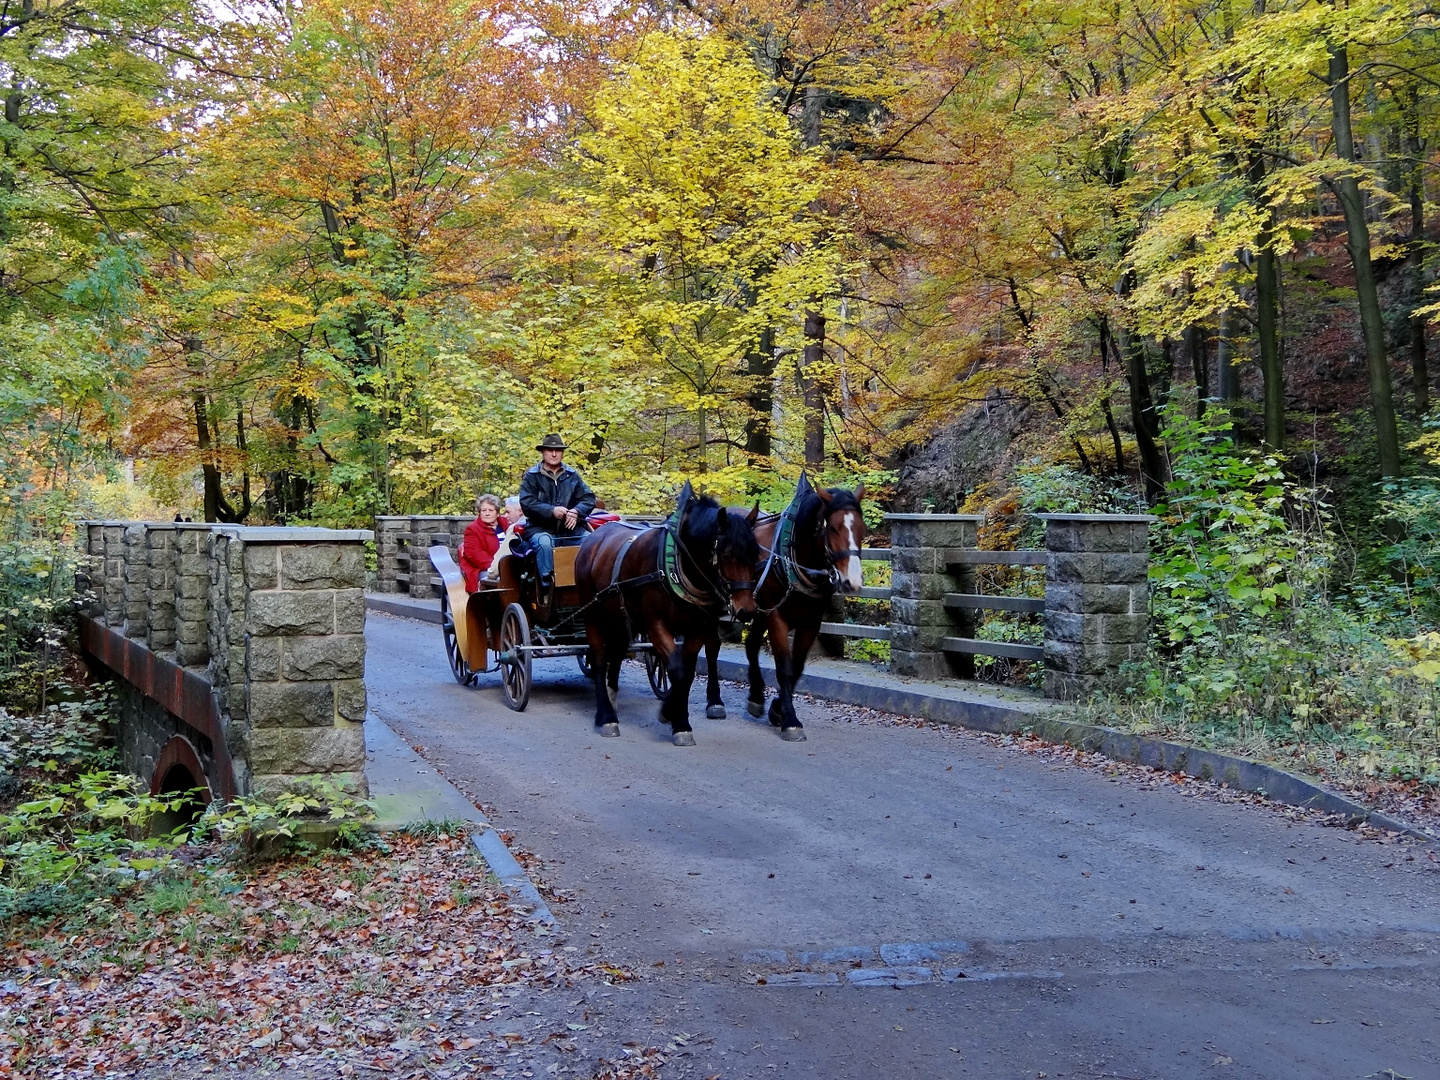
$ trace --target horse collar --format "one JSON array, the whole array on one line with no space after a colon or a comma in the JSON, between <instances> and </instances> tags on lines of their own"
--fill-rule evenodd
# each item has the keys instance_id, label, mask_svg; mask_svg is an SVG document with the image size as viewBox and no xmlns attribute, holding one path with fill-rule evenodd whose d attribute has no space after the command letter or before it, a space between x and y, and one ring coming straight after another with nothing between
<instances>
[{"instance_id":1,"label":"horse collar","mask_svg":"<svg viewBox=\"0 0 1440 1080\"><path fill-rule=\"evenodd\" d=\"M708 608L715 606L717 600L711 593L696 586L685 573L681 557L679 537L679 526L667 523L663 528L663 532L660 556L661 564L660 569L669 588L676 598L699 607Z\"/></svg>"},{"instance_id":2,"label":"horse collar","mask_svg":"<svg viewBox=\"0 0 1440 1080\"><path fill-rule=\"evenodd\" d=\"M795 534L803 492L798 492L782 516L777 532L774 550L780 552L785 566L789 588L812 598L826 598L833 594L833 582L826 571L803 567L798 558L795 545ZM823 574L823 582L818 585L809 573ZM818 536L820 516L817 507L817 537L823 550L823 537Z\"/></svg>"}]
</instances>

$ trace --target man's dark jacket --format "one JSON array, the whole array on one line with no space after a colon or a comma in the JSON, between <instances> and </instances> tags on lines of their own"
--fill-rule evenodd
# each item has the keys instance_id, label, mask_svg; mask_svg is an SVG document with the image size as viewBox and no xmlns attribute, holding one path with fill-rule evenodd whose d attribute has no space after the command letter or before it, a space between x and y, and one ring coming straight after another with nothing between
<instances>
[{"instance_id":1,"label":"man's dark jacket","mask_svg":"<svg viewBox=\"0 0 1440 1080\"><path fill-rule=\"evenodd\" d=\"M562 536L578 534L596 503L596 497L576 471L563 463L559 475L554 477L546 472L542 462L528 469L522 478L519 494L522 509L526 518L526 527ZM555 505L577 510L577 523L575 529L567 529L562 520L556 519L552 511Z\"/></svg>"}]
</instances>

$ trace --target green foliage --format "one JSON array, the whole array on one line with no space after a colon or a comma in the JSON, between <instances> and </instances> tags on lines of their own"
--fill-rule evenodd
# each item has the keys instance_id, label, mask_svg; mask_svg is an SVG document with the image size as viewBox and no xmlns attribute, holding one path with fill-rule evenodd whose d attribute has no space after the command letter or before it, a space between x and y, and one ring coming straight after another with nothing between
<instances>
[{"instance_id":1,"label":"green foliage","mask_svg":"<svg viewBox=\"0 0 1440 1080\"><path fill-rule=\"evenodd\" d=\"M0 816L0 919L52 912L60 908L80 906L96 896L109 895L164 868L184 835L150 838L146 835L153 820L182 806L186 796L152 797L139 788L132 777L106 770L85 771L71 782L42 784L10 812Z\"/></svg>"},{"instance_id":2,"label":"green foliage","mask_svg":"<svg viewBox=\"0 0 1440 1080\"><path fill-rule=\"evenodd\" d=\"M374 817L374 805L367 800L357 798L331 780L299 781L284 790L268 796L241 796L222 806L215 803L196 825L194 834L201 837L212 833L220 839L250 850L261 850L272 855L305 840L306 825L322 824L335 827L335 843L350 847L364 846L369 835L367 825Z\"/></svg>"},{"instance_id":3,"label":"green foliage","mask_svg":"<svg viewBox=\"0 0 1440 1080\"><path fill-rule=\"evenodd\" d=\"M1145 503L1134 492L1114 482L1086 473L1064 464L1031 464L1018 469L1014 481L1020 508L1027 514L1052 513L1146 513Z\"/></svg>"},{"instance_id":4,"label":"green foliage","mask_svg":"<svg viewBox=\"0 0 1440 1080\"><path fill-rule=\"evenodd\" d=\"M446 819L436 820L428 819L407 823L401 831L412 836L429 839L434 839L444 836L460 836L469 833L472 828L470 823L456 819Z\"/></svg>"},{"instance_id":5,"label":"green foliage","mask_svg":"<svg viewBox=\"0 0 1440 1080\"><path fill-rule=\"evenodd\" d=\"M1203 420L1192 419L1176 408L1167 408L1162 435L1171 457L1172 480L1156 513L1160 517L1150 575L1154 613L1163 637L1173 645L1202 642L1210 646L1221 644L1226 635L1262 623L1280 624L1307 599L1324 598L1333 554L1328 509L1319 492L1296 484L1286 476L1278 456L1235 446L1229 434L1234 426L1223 410L1211 410Z\"/></svg>"},{"instance_id":6,"label":"green foliage","mask_svg":"<svg viewBox=\"0 0 1440 1080\"><path fill-rule=\"evenodd\" d=\"M1440 477L1435 470L1440 466L1440 417L1431 417L1425 422L1426 431L1407 448L1421 453L1429 468L1414 475L1390 480L1379 485L1379 519L1393 541L1384 549L1385 557L1400 577L1405 605L1426 623L1433 624L1440 616Z\"/></svg>"},{"instance_id":7,"label":"green foliage","mask_svg":"<svg viewBox=\"0 0 1440 1080\"><path fill-rule=\"evenodd\" d=\"M1409 620L1405 604L1385 603L1381 586L1346 592L1343 604L1331 595L1337 546L1328 508L1320 493L1288 479L1273 456L1234 446L1224 413L1197 422L1171 409L1163 432L1174 475L1152 531L1151 587L1158 642L1151 656L1122 673L1126 689L1105 694L1082 708L1096 720L1270 758L1305 770L1352 780L1378 776L1440 785L1440 694L1435 679L1438 638L1384 639Z\"/></svg>"}]
</instances>

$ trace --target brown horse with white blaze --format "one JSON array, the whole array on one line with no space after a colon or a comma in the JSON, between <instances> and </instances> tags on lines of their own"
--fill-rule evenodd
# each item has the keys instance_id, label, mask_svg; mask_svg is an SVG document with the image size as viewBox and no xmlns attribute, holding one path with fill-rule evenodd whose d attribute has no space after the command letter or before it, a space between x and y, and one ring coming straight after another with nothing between
<instances>
[{"instance_id":1,"label":"brown horse with white blaze","mask_svg":"<svg viewBox=\"0 0 1440 1080\"><path fill-rule=\"evenodd\" d=\"M765 685L759 662L759 651L767 633L776 669L777 696L769 710L770 721L786 741L802 741L807 737L794 709L793 692L836 592L857 595L863 584L861 550L867 531L861 507L865 487L816 489L802 473L793 500L783 514L757 524L756 537L762 551L755 590L755 601L760 614L745 636L749 678L748 711L757 718L764 713ZM719 700L715 681L717 647L709 652L712 698Z\"/></svg>"},{"instance_id":2,"label":"brown horse with white blaze","mask_svg":"<svg viewBox=\"0 0 1440 1080\"><path fill-rule=\"evenodd\" d=\"M615 706L621 663L631 648L635 630L643 630L668 672L670 685L661 708L661 719L671 725L674 745L695 745L687 708L700 648L717 633L718 618L728 609L744 619L755 613L754 577L760 551L753 531L759 505L748 514L728 511L709 496L694 497L687 482L672 520L662 525L643 529L608 526L584 538L575 568L580 603L587 606L586 627L596 692L596 732L603 736L619 736Z\"/></svg>"}]
</instances>

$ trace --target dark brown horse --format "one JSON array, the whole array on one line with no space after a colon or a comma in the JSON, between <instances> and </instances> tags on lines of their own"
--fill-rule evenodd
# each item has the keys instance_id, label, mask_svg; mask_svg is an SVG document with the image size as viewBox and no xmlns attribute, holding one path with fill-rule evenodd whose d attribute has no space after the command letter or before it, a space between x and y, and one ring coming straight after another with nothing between
<instances>
[{"instance_id":1,"label":"dark brown horse","mask_svg":"<svg viewBox=\"0 0 1440 1080\"><path fill-rule=\"evenodd\" d=\"M844 488L814 489L802 473L792 503L782 515L759 522L755 531L761 550L754 599L760 614L744 637L749 671L748 711L757 718L764 713L765 685L757 657L767 634L774 659L778 693L769 710L770 721L786 741L802 741L807 737L793 707L794 688L836 593L857 594L862 586L860 549L867 532L860 504L864 491L863 483L852 491ZM708 651L711 699L719 701L716 681L717 635Z\"/></svg>"},{"instance_id":2,"label":"dark brown horse","mask_svg":"<svg viewBox=\"0 0 1440 1080\"><path fill-rule=\"evenodd\" d=\"M687 482L671 521L651 528L608 526L584 538L575 568L580 603L588 606L586 627L596 692L596 731L604 737L620 734L615 706L621 662L630 651L635 631L644 631L668 672L670 685L661 708L661 719L671 724L674 745L695 745L688 714L688 700L700 648L716 633L717 620L727 609L743 617L755 612L754 578L759 552L753 529L759 506L748 514L728 512L711 497L694 497Z\"/></svg>"}]
</instances>

